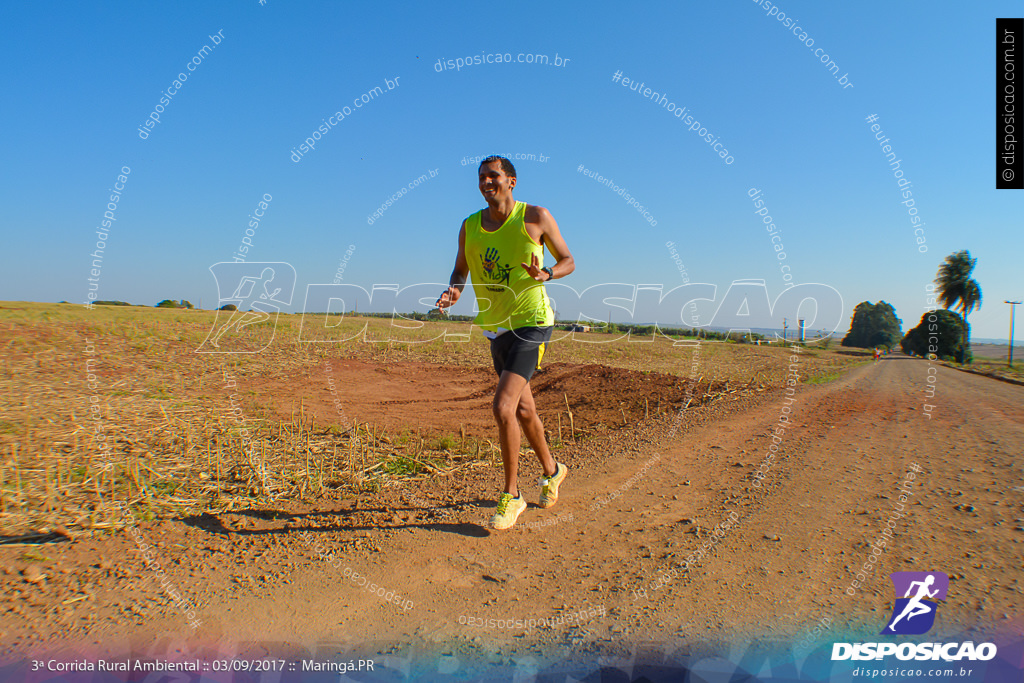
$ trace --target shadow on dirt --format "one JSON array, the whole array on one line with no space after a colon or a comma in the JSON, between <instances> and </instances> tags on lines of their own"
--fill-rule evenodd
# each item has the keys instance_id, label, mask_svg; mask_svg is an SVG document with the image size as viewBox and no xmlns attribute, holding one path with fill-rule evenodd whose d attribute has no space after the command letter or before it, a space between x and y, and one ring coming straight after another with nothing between
<instances>
[{"instance_id":1,"label":"shadow on dirt","mask_svg":"<svg viewBox=\"0 0 1024 683\"><path fill-rule=\"evenodd\" d=\"M253 536L310 532L320 533L341 531L356 532L381 530L424 529L478 538L490 536L489 530L479 524L447 522L363 523L298 526L293 522L309 518L339 517L348 518L354 515L379 514L393 515L397 512L426 512L449 509L460 510L469 507L481 508L494 505L493 501L478 500L428 507L365 507L337 510L325 510L295 513L278 510L248 509L226 512L219 515L208 513L183 517L175 520L212 534L227 536ZM275 528L234 528L222 518L230 515L266 521L286 520L287 526Z\"/></svg>"},{"instance_id":2,"label":"shadow on dirt","mask_svg":"<svg viewBox=\"0 0 1024 683\"><path fill-rule=\"evenodd\" d=\"M36 532L28 534L15 536L10 536L0 535L0 545L38 545L63 542L68 542L72 539L67 535L60 532Z\"/></svg>"}]
</instances>

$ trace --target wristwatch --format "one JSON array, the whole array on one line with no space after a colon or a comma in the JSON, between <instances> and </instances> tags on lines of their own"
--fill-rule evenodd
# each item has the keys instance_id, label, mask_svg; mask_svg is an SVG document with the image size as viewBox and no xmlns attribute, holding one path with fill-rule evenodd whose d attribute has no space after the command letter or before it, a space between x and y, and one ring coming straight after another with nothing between
<instances>
[{"instance_id":1,"label":"wristwatch","mask_svg":"<svg viewBox=\"0 0 1024 683\"><path fill-rule=\"evenodd\" d=\"M548 275L548 280L554 279L553 278L553 272L552 268L548 267L544 267L540 270L547 273Z\"/></svg>"}]
</instances>

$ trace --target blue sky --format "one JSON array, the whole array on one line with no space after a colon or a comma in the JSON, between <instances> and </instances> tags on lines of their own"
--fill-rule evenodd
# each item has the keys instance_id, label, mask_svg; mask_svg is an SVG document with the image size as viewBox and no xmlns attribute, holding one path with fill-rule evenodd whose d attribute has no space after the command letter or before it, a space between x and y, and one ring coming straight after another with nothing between
<instances>
[{"instance_id":1,"label":"blue sky","mask_svg":"<svg viewBox=\"0 0 1024 683\"><path fill-rule=\"evenodd\" d=\"M103 254L97 296L151 305L164 298L185 298L210 309L218 296L210 265L231 259L263 194L273 197L252 238L247 261L288 261L297 271L296 311L308 283L330 283L351 244L344 284L448 282L460 220L485 205L476 188L476 167L461 160L495 152L538 156L518 163L516 198L551 209L577 261L577 271L563 283L580 289L606 282L682 284L680 272L665 243L672 241L691 281L716 284L720 301L734 279L763 279L772 298L784 290L780 263L747 191L757 187L778 229L794 283L827 283L843 296L842 330L858 301L884 299L895 306L907 329L919 321L926 289L943 257L965 247L979 260L975 273L984 293L984 307L969 317L975 337L1007 337L1009 308L1002 299L1024 297L1020 258L1023 193L994 189L994 18L1019 14L1019 3L780 3L779 10L797 21L815 42L811 49L757 2L612 4L520 2L493 8L476 4L250 2L86 5L23 2L6 8L0 35L6 61L0 117L5 175L3 299L83 303L99 226L122 165L130 168ZM873 114L897 153L924 225L927 252L920 254L903 198L866 117ZM730 164L663 106L611 80L617 70L685 107L734 157ZM491 53L558 55L564 66L494 63L436 71L438 61ZM138 133L164 92L218 30L224 38L188 75L145 140ZM323 121L347 105L352 109L296 163L290 155ZM658 223L652 226L627 200L577 170L581 164L626 188ZM432 169L438 173L394 202L371 226L367 220L390 196ZM844 88L813 52L821 47L853 86ZM352 101L387 80L398 84L358 109Z\"/></svg>"}]
</instances>

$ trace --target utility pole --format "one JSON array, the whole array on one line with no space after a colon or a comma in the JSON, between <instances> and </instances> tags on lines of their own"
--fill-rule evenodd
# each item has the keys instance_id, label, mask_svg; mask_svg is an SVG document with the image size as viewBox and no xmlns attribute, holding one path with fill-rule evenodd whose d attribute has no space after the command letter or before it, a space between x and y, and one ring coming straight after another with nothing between
<instances>
[{"instance_id":1,"label":"utility pole","mask_svg":"<svg viewBox=\"0 0 1024 683\"><path fill-rule=\"evenodd\" d=\"M783 331L784 329L783 338L784 344L785 344L787 337L788 320L784 317Z\"/></svg>"},{"instance_id":2,"label":"utility pole","mask_svg":"<svg viewBox=\"0 0 1024 683\"><path fill-rule=\"evenodd\" d=\"M1012 301L1004 300L1004 303L1011 304L1011 313L1010 330L1008 354L1008 366L1012 368L1013 341L1015 310L1015 305L1021 304L1021 301Z\"/></svg>"}]
</instances>

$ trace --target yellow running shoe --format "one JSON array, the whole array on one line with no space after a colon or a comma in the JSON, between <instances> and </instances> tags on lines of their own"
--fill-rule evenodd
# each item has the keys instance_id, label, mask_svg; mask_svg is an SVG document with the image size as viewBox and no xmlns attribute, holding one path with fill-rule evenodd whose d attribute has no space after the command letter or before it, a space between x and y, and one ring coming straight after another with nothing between
<instances>
[{"instance_id":1,"label":"yellow running shoe","mask_svg":"<svg viewBox=\"0 0 1024 683\"><path fill-rule=\"evenodd\" d=\"M554 475L541 477L539 481L542 487L539 504L541 508L550 508L556 504L558 497L558 490L561 483L565 478L567 474L567 468L564 464L556 463L556 471Z\"/></svg>"},{"instance_id":2,"label":"yellow running shoe","mask_svg":"<svg viewBox=\"0 0 1024 683\"><path fill-rule=\"evenodd\" d=\"M527 503L520 493L520 497L514 498L510 493L502 493L498 501L496 514L490 519L490 526L495 529L502 530L510 528L514 525L518 517L527 507Z\"/></svg>"}]
</instances>

